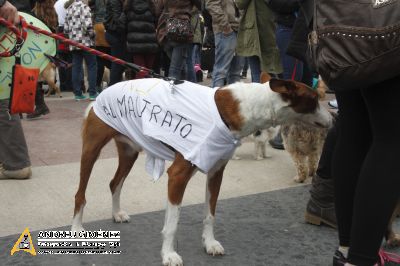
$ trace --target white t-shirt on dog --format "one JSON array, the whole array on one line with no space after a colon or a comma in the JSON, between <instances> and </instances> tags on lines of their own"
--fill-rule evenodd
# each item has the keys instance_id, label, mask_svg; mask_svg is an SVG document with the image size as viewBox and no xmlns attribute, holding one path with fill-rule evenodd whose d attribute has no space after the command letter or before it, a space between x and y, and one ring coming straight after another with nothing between
<instances>
[{"instance_id":1,"label":"white t-shirt on dog","mask_svg":"<svg viewBox=\"0 0 400 266\"><path fill-rule=\"evenodd\" d=\"M202 172L206 173L221 159L227 160L231 158L236 147L240 145L240 141L234 137L222 120L217 109L214 99L215 89L185 81L184 83L172 86L170 82L160 79L149 78L127 81L118 83L104 90L97 98L93 106L94 111L99 118L122 134L141 146L147 152L146 170L156 181L164 172L165 160L174 160L174 152L163 143L173 148L182 154L186 160L197 166Z\"/></svg>"}]
</instances>

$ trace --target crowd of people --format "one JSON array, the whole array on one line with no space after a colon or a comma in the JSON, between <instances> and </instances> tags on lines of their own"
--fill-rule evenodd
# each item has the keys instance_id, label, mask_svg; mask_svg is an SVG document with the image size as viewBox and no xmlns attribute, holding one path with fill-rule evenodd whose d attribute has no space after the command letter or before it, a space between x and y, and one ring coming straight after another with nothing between
<instances>
[{"instance_id":1,"label":"crowd of people","mask_svg":"<svg viewBox=\"0 0 400 266\"><path fill-rule=\"evenodd\" d=\"M239 81L246 62L251 71L251 82L260 82L261 71L276 77L301 81L312 87L314 74L306 61L307 41L313 14L314 1L310 0L157 0L36 0L0 1L0 16L15 24L19 23L18 11L30 13L45 22L51 31L61 34L88 47L92 47L116 57L156 71L163 70L165 75L173 78L199 82L204 75L196 75L201 69L203 40L205 47L213 49L212 68L208 69L212 76L211 87L219 87ZM312 183L310 200L307 205L306 214L318 217L323 222L338 229L340 245L333 258L333 265L377 265L381 242L399 194L400 181L394 156L400 143L397 139L399 126L391 117L396 117L399 77L376 84L372 87L350 91L336 91L339 118L331 129L325 143L317 173ZM77 101L86 99L84 86L83 60L86 64L87 70L89 99L94 101L102 89L102 78L105 67L110 69L109 86L123 80L125 68L115 62L111 63L77 48L59 43L57 55L64 60L72 63L72 69L59 69L60 86L62 90L72 90ZM0 179L8 178L25 179L31 176L29 154L19 116L9 114L8 107L9 97L2 97L0 101ZM190 20L195 37L189 41L179 42L168 38L166 20L174 16L184 20ZM43 90L37 89L35 112L30 116L37 118L50 112L44 101ZM144 78L149 73L141 71L137 73L125 73L130 78Z\"/></svg>"}]
</instances>

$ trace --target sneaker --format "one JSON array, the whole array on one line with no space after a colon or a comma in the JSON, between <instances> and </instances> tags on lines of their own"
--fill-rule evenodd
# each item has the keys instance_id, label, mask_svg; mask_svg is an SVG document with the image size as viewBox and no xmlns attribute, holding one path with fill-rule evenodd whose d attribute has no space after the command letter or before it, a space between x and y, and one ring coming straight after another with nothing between
<instances>
[{"instance_id":1,"label":"sneaker","mask_svg":"<svg viewBox=\"0 0 400 266\"><path fill-rule=\"evenodd\" d=\"M331 265L336 266L342 266L346 264L346 259L343 254L343 253L338 250L336 250L334 255L333 258L333 264Z\"/></svg>"},{"instance_id":2,"label":"sneaker","mask_svg":"<svg viewBox=\"0 0 400 266\"><path fill-rule=\"evenodd\" d=\"M43 115L49 114L50 112L49 108L45 105L41 105L43 106L36 107L35 111L33 113L27 114L26 118L29 119L34 119L38 118Z\"/></svg>"},{"instance_id":3,"label":"sneaker","mask_svg":"<svg viewBox=\"0 0 400 266\"><path fill-rule=\"evenodd\" d=\"M1 166L0 173L0 179L26 179L30 178L32 174L30 166L24 168L16 170L7 170L2 167Z\"/></svg>"},{"instance_id":4,"label":"sneaker","mask_svg":"<svg viewBox=\"0 0 400 266\"><path fill-rule=\"evenodd\" d=\"M336 98L335 100L332 100L328 102L328 104L331 108L336 109L338 109L338 106Z\"/></svg>"},{"instance_id":5,"label":"sneaker","mask_svg":"<svg viewBox=\"0 0 400 266\"><path fill-rule=\"evenodd\" d=\"M87 96L83 95L76 95L75 98L76 101L86 100L87 98Z\"/></svg>"},{"instance_id":6,"label":"sneaker","mask_svg":"<svg viewBox=\"0 0 400 266\"><path fill-rule=\"evenodd\" d=\"M97 93L93 95L90 95L89 97L90 102L91 101L95 101L98 95L98 93Z\"/></svg>"}]
</instances>

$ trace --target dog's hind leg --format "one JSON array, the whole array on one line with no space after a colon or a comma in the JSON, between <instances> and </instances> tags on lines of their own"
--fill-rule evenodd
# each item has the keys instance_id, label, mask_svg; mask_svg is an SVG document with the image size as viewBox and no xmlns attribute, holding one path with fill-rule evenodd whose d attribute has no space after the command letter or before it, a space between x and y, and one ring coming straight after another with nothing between
<instances>
[{"instance_id":1,"label":"dog's hind leg","mask_svg":"<svg viewBox=\"0 0 400 266\"><path fill-rule=\"evenodd\" d=\"M82 222L83 212L85 204L86 204L85 193L93 166L105 144L109 142L118 132L106 124L96 116L93 110L90 110L88 116L84 122L82 133L82 153L81 157L80 180L78 190L75 196L75 203L74 214L71 231L78 232L83 231Z\"/></svg>"},{"instance_id":2,"label":"dog's hind leg","mask_svg":"<svg viewBox=\"0 0 400 266\"><path fill-rule=\"evenodd\" d=\"M180 153L176 152L174 161L167 171L169 176L168 183L168 202L165 215L164 226L162 230L163 238L162 248L161 253L163 265L176 266L184 265L182 259L174 249L174 240L180 213L180 208L186 186L192 176L197 168L184 158Z\"/></svg>"},{"instance_id":3,"label":"dog's hind leg","mask_svg":"<svg viewBox=\"0 0 400 266\"><path fill-rule=\"evenodd\" d=\"M205 208L206 217L203 221L203 228L202 239L203 245L207 253L211 255L224 255L224 249L222 245L216 240L215 241L214 233L215 213L217 201L223 176L223 172L225 168L227 162L224 162L223 165L219 165L219 168L215 168L216 170L209 173L207 177L206 193Z\"/></svg>"},{"instance_id":4,"label":"dog's hind leg","mask_svg":"<svg viewBox=\"0 0 400 266\"><path fill-rule=\"evenodd\" d=\"M112 215L115 222L129 222L130 218L128 214L120 208L120 196L122 187L125 179L129 173L134 163L138 157L138 151L133 148L135 144L129 144L130 140L125 137L117 136L115 140L118 152L119 164L116 172L114 177L110 183L110 188L112 195Z\"/></svg>"}]
</instances>

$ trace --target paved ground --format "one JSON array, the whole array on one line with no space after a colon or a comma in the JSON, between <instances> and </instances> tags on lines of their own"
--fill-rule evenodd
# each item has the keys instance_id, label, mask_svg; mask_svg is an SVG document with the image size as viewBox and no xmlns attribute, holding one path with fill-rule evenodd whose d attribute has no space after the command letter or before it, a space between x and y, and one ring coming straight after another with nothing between
<instances>
[{"instance_id":1,"label":"paved ground","mask_svg":"<svg viewBox=\"0 0 400 266\"><path fill-rule=\"evenodd\" d=\"M159 253L161 241L160 231L162 226L166 196L166 177L164 176L156 183L151 182L144 170L144 155L140 156L124 185L121 198L122 207L132 216L132 224L115 224L111 222L111 200L108 184L114 173L116 165L115 150L113 143L107 144L95 166L87 192L87 205L84 216L84 222L88 229L121 230L121 247L127 254L118 256L37 256L37 258L27 258L29 254L9 256L10 249L25 228L29 227L34 240L37 236L37 231L54 228L69 229L73 212L74 197L78 184L79 165L81 145L80 130L84 110L89 102L74 102L71 93L63 93L63 99L50 98L46 100L51 110L50 114L41 119L30 121L24 120L23 125L28 144L33 167L33 179L20 181L2 179L0 189L0 265L52 265L56 264L63 265L160 265ZM271 149L272 157L261 161L252 160L252 143L245 141L238 151L243 160L234 160L229 163L222 186L218 213L216 234L224 244L228 255L222 258L210 258L201 251L200 238L202 207L197 205L204 202L205 180L204 175L198 173L189 183L184 199L184 205L177 243L187 265L329 265L332 251L337 244L334 231L324 227L320 228L304 224L303 219L304 208L308 197L308 187L294 183L292 179L295 174L295 169L289 156L285 151Z\"/></svg>"}]
</instances>

